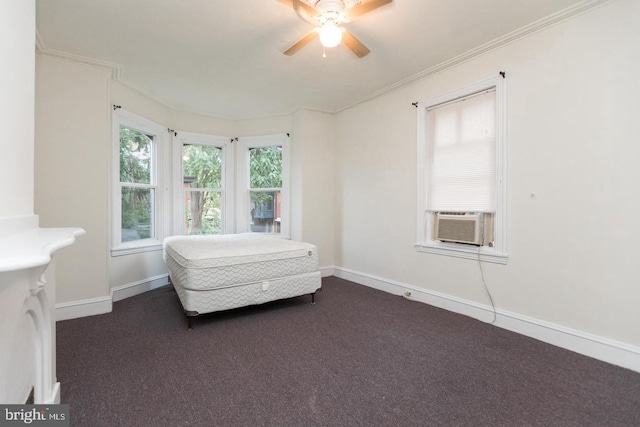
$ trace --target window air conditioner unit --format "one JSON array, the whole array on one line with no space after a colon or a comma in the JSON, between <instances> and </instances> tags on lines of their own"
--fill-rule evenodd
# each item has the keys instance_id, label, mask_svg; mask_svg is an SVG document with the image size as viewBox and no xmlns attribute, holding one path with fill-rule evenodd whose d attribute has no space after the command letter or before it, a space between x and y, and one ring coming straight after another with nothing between
<instances>
[{"instance_id":1,"label":"window air conditioner unit","mask_svg":"<svg viewBox=\"0 0 640 427\"><path fill-rule=\"evenodd\" d=\"M433 239L441 241L470 244L481 246L483 243L482 228L483 222L483 214L471 213L434 213L434 224Z\"/></svg>"}]
</instances>

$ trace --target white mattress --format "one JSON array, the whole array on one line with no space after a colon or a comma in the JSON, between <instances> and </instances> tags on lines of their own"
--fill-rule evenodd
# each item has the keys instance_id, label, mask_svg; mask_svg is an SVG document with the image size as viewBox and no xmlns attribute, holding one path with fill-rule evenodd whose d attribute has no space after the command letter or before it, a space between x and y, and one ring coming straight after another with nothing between
<instances>
[{"instance_id":1,"label":"white mattress","mask_svg":"<svg viewBox=\"0 0 640 427\"><path fill-rule=\"evenodd\" d=\"M245 234L210 236L175 236L164 239L164 254L173 282L187 290L203 290L214 289L314 272L318 270L318 251L314 244L289 240L274 236L252 233Z\"/></svg>"}]
</instances>

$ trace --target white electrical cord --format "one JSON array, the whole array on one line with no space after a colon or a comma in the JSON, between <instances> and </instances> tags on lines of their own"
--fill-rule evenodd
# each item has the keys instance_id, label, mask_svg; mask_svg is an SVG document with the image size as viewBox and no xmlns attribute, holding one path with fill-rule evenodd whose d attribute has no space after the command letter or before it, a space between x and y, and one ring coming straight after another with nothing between
<instances>
[{"instance_id":1,"label":"white electrical cord","mask_svg":"<svg viewBox=\"0 0 640 427\"><path fill-rule=\"evenodd\" d=\"M478 263L482 282L485 290L489 298L493 312L493 319L489 322L484 322L492 324L496 322L497 316L495 305L491 294L486 283L482 267L481 255L480 254L482 246L479 246L477 256L478 254Z\"/></svg>"}]
</instances>

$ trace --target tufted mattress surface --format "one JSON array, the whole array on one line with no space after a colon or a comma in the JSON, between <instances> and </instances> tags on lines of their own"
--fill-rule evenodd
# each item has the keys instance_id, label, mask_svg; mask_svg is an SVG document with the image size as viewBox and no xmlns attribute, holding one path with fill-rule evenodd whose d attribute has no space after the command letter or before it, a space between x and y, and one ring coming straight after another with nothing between
<instances>
[{"instance_id":1,"label":"tufted mattress surface","mask_svg":"<svg viewBox=\"0 0 640 427\"><path fill-rule=\"evenodd\" d=\"M314 244L289 240L274 236L252 233L245 234L210 236L173 236L164 240L164 256L170 271L172 281L185 289L192 290L207 290L292 276L318 271L318 251Z\"/></svg>"}]
</instances>

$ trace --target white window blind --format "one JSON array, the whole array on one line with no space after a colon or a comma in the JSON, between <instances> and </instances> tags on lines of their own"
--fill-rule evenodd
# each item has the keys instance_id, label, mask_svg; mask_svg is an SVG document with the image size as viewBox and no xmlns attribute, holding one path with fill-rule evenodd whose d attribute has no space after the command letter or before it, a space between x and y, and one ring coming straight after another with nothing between
<instances>
[{"instance_id":1,"label":"white window blind","mask_svg":"<svg viewBox=\"0 0 640 427\"><path fill-rule=\"evenodd\" d=\"M429 163L427 169L427 211L480 212L495 212L496 176L496 110L495 87L448 103L434 106L427 111L427 146Z\"/></svg>"}]
</instances>

